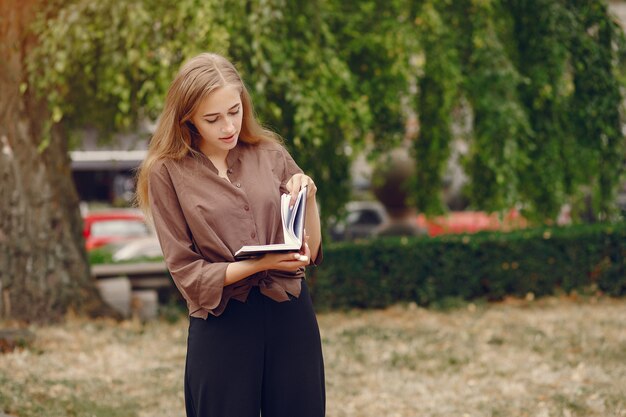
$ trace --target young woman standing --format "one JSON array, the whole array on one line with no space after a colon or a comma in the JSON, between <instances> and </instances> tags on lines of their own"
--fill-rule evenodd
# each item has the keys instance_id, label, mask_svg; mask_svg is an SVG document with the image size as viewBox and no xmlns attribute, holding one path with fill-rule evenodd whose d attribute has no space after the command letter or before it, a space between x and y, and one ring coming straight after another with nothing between
<instances>
[{"instance_id":1,"label":"young woman standing","mask_svg":"<svg viewBox=\"0 0 626 417\"><path fill-rule=\"evenodd\" d=\"M319 331L305 279L304 268L311 263L317 265L322 259L320 222L315 197L317 189L312 179L303 173L273 133L261 127L255 118L250 97L235 67L221 55L204 53L185 63L170 86L163 111L138 176L137 199L139 204L153 219L168 268L177 287L187 302L190 318L185 375L185 397L187 417L310 417L325 415L325 390L323 361ZM235 261L233 254L244 245L283 243L279 196L289 192L293 199L305 185L308 189L305 227L308 238L300 253L272 254L249 260Z\"/></svg>"}]
</instances>

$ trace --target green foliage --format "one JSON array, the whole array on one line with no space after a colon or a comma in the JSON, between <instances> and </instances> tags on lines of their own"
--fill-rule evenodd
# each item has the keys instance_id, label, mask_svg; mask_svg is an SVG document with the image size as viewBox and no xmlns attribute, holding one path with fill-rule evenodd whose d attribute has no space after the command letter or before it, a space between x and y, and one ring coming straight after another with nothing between
<instances>
[{"instance_id":1,"label":"green foliage","mask_svg":"<svg viewBox=\"0 0 626 417\"><path fill-rule=\"evenodd\" d=\"M524 296L529 292L539 296L561 291L567 292L593 286L610 295L619 296L626 294L626 223L573 226L566 228L542 228L523 230L509 233L485 232L473 235L451 235L434 238L387 238L364 243L348 243L326 246L324 263L315 271L310 283L317 308L380 308L399 302L415 302L422 305L446 304L447 300L473 299L477 298L500 299L507 295Z\"/></svg>"},{"instance_id":2,"label":"green foliage","mask_svg":"<svg viewBox=\"0 0 626 417\"><path fill-rule=\"evenodd\" d=\"M103 264L109 264L113 263L112 252L106 247L94 249L88 252L89 263L90 265Z\"/></svg>"},{"instance_id":3,"label":"green foliage","mask_svg":"<svg viewBox=\"0 0 626 417\"><path fill-rule=\"evenodd\" d=\"M471 181L467 193L472 204L480 209L501 210L521 203L525 216L541 221L554 219L563 203L580 201L589 188L593 190L594 207L598 218L608 218L614 211L614 192L623 171L624 155L624 139L620 129L621 81L619 68L625 54L623 30L611 19L605 1L499 0L463 0L459 1L424 2L416 18L423 41L424 64L417 109L420 115L420 135L415 144L417 173L413 187L418 208L427 212L441 211L439 193L443 171L451 141L451 114L466 98L473 114L470 149L463 162Z\"/></svg>"},{"instance_id":4,"label":"green foliage","mask_svg":"<svg viewBox=\"0 0 626 417\"><path fill-rule=\"evenodd\" d=\"M611 213L610 203L614 200L615 187L623 171L625 144L621 129L620 109L622 98L619 90L624 86L619 81L615 52L623 54L626 49L622 30L607 13L607 6L604 2L568 1L569 6L578 9L575 19L576 30L570 34L570 47L572 51L571 65L573 74L572 81L574 89L569 105L569 110L573 115L574 143L571 144L571 153L576 153L583 166L589 167L588 172L571 172L574 178L586 177L580 182L591 186L593 191L593 204L595 209L605 216ZM622 69L624 60L622 55L621 59ZM576 171L579 167L573 167L572 171Z\"/></svg>"},{"instance_id":5,"label":"green foliage","mask_svg":"<svg viewBox=\"0 0 626 417\"><path fill-rule=\"evenodd\" d=\"M335 214L349 197L349 167L354 153L366 150L374 155L397 145L404 136L407 117L417 113L420 132L412 147L417 169L412 184L412 197L419 210L431 213L444 211L441 199L442 179L453 141L454 114L464 105L472 115L469 149L461 161L471 181L465 193L474 207L484 210L503 210L519 204L527 217L542 221L553 219L565 202L578 206L590 189L596 218L609 218L613 212L614 193L625 163L620 111L625 74L621 68L626 56L626 42L622 29L611 19L605 0L417 0L310 1L184 0L174 3L161 0L51 1L34 27L41 43L29 60L30 80L23 88L33 88L47 97L52 123L62 123L71 130L90 123L106 132L133 128L139 122L157 118L165 92L180 63L201 51L214 50L234 59L248 83L262 121L282 135L299 164L318 181L323 218Z\"/></svg>"},{"instance_id":6,"label":"green foliage","mask_svg":"<svg viewBox=\"0 0 626 417\"><path fill-rule=\"evenodd\" d=\"M575 179L572 169L577 165L576 148L572 146L572 137L568 127L567 115L570 75L567 66L569 55L567 40L568 33L572 28L572 10L568 10L562 3L549 0L541 0L531 6L528 2L514 0L504 2L511 15L515 29L515 49L518 69L527 81L518 87L532 127L529 155L533 163L529 170L523 171L523 196L535 206L526 212L538 212L549 218L554 218L567 194L572 192Z\"/></svg>"},{"instance_id":7,"label":"green foliage","mask_svg":"<svg viewBox=\"0 0 626 417\"><path fill-rule=\"evenodd\" d=\"M113 261L113 251L115 250L116 244L111 245L107 245L94 249L93 249L88 252L89 264L92 265L102 264L125 263L155 262L163 262L163 256L151 257L145 256L137 257L132 259L121 261Z\"/></svg>"},{"instance_id":8,"label":"green foliage","mask_svg":"<svg viewBox=\"0 0 626 417\"><path fill-rule=\"evenodd\" d=\"M417 207L427 213L440 213L443 209L442 202L439 197L442 190L442 177L450 152L452 112L459 97L459 85L461 81L461 65L457 47L459 21L450 0L446 1L430 1L425 3L418 19L425 61L422 75L419 80L419 94L417 98L417 110L419 115L420 133L414 147L417 171L413 187Z\"/></svg>"},{"instance_id":9,"label":"green foliage","mask_svg":"<svg viewBox=\"0 0 626 417\"><path fill-rule=\"evenodd\" d=\"M356 90L356 81L346 64L338 55L336 41L325 19L324 3L316 1L300 2L274 0L265 2L229 2L229 21L225 22L231 32L238 35L232 38L229 55L235 60L252 89L256 107L262 120L285 138L285 142L302 168L320 184L318 194L322 204L324 217L337 212L349 196L349 169L351 158L345 148L357 145L368 125L369 113L364 101Z\"/></svg>"},{"instance_id":10,"label":"green foliage","mask_svg":"<svg viewBox=\"0 0 626 417\"><path fill-rule=\"evenodd\" d=\"M583 291L593 287L611 296L626 296L626 223L605 224L600 223L559 228L540 228L520 230L512 232L484 232L468 235L446 235L435 238L419 237L385 238L364 242L327 244L324 249L324 263L308 271L309 281L317 308L378 308L401 302L412 302L444 309L470 299L501 299L507 295L522 296L532 293L537 296L548 295L558 292ZM90 264L112 263L111 256L105 248L90 251ZM131 263L163 260L141 258L127 261Z\"/></svg>"},{"instance_id":11,"label":"green foliage","mask_svg":"<svg viewBox=\"0 0 626 417\"><path fill-rule=\"evenodd\" d=\"M145 118L156 119L161 108L165 92L182 60L206 49L218 50L227 43L227 31L214 23L215 1L182 0L173 8L161 0L129 1L105 0L101 1L79 0L65 5L57 10L52 6L43 18L36 23L35 30L39 35L40 45L29 59L30 83L36 90L45 93L55 124L63 120L69 129L92 125L106 132L130 129Z\"/></svg>"},{"instance_id":12,"label":"green foliage","mask_svg":"<svg viewBox=\"0 0 626 417\"><path fill-rule=\"evenodd\" d=\"M359 95L366 100L372 119L371 126L363 126L365 132L369 129L374 141L374 153L390 149L398 144L405 134L405 120L411 107L410 102L412 95L410 88L417 66L411 63L413 57L420 53L419 40L415 33L412 20L415 12L410 9L418 3L405 0L367 0L356 2L329 2L328 21L337 41L339 57L345 61L356 78L356 87Z\"/></svg>"},{"instance_id":13,"label":"green foliage","mask_svg":"<svg viewBox=\"0 0 626 417\"><path fill-rule=\"evenodd\" d=\"M526 111L519 98L518 89L523 79L507 54L505 45L501 39L505 36L501 27L506 18L501 8L490 2L474 2L473 6L467 6L465 17L470 31L466 45L463 45L463 54L466 58L466 70L467 75L464 79L464 88L474 114L473 138L466 162L465 170L473 180L469 185L467 191L471 201L478 207L489 207L495 210L504 210L514 206L521 198L520 194L523 182L520 174L529 170L531 162L529 154L531 131Z\"/></svg>"},{"instance_id":14,"label":"green foliage","mask_svg":"<svg viewBox=\"0 0 626 417\"><path fill-rule=\"evenodd\" d=\"M333 35L324 21L320 3L310 2L299 3L279 0L259 2L211 0L207 1L187 0L173 3L160 0L96 2L81 0L65 6L53 17L41 20L36 29L42 41L40 47L31 58L31 85L47 95L54 122L64 121L71 130L92 123L104 131L128 129L145 119L154 120L159 114L165 92L181 62L203 51L210 50L229 55L236 63L250 87L262 121L286 138L286 143L303 169L321 184L319 195L325 217L339 209L349 197L349 176L350 156L345 151L346 146L357 144L368 124L369 113L365 101L356 93L354 78L346 65L338 56Z\"/></svg>"}]
</instances>

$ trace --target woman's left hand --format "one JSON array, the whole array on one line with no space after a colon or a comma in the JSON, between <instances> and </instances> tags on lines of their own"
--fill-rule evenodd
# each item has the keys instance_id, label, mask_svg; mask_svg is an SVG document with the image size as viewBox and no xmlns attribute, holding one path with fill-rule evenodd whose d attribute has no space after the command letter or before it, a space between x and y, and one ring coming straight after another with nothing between
<instances>
[{"instance_id":1,"label":"woman's left hand","mask_svg":"<svg viewBox=\"0 0 626 417\"><path fill-rule=\"evenodd\" d=\"M316 194L317 188L313 180L307 175L298 173L298 174L293 175L286 185L287 190L290 192L291 197L290 206L294 205L298 194L303 187L308 186L307 196L307 200L310 201L313 199Z\"/></svg>"}]
</instances>

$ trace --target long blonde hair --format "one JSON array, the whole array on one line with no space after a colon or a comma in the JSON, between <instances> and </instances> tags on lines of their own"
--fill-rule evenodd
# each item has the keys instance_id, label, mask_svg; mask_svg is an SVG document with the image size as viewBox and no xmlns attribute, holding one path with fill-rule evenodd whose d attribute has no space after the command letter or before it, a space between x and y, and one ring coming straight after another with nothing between
<instances>
[{"instance_id":1,"label":"long blonde hair","mask_svg":"<svg viewBox=\"0 0 626 417\"><path fill-rule=\"evenodd\" d=\"M214 53L203 53L184 63L168 89L163 109L157 124L156 129L150 141L146 157L140 166L137 174L136 205L143 210L146 215L150 217L150 205L148 193L149 172L157 161L165 159L177 160L198 152L195 145L199 138L197 131L191 122L191 118L202 100L218 88L228 85L233 85L239 88L242 103L243 117L239 140L254 145L265 141L280 142L278 135L262 127L255 117L251 98L238 72L232 63L222 56Z\"/></svg>"}]
</instances>

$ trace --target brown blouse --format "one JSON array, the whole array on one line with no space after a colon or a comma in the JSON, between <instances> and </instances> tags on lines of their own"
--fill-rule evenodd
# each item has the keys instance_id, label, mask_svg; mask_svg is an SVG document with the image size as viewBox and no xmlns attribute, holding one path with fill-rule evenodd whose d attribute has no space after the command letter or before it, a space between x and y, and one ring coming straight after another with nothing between
<instances>
[{"instance_id":1,"label":"brown blouse","mask_svg":"<svg viewBox=\"0 0 626 417\"><path fill-rule=\"evenodd\" d=\"M149 200L154 223L167 266L177 287L186 300L191 316L205 318L210 314L220 316L231 298L244 302L252 286L258 286L263 294L279 302L290 300L288 294L299 297L304 268L294 273L272 270L255 274L224 288L225 273L228 263L234 261L234 253L245 245L283 243L280 210L280 194L287 192L285 185L294 174L303 172L280 144L264 143L254 146L240 142L228 153L227 161L229 181L220 177L216 168L206 156L190 154L180 160L163 159L154 165L149 175ZM322 261L322 251L320 246L314 265Z\"/></svg>"}]
</instances>

